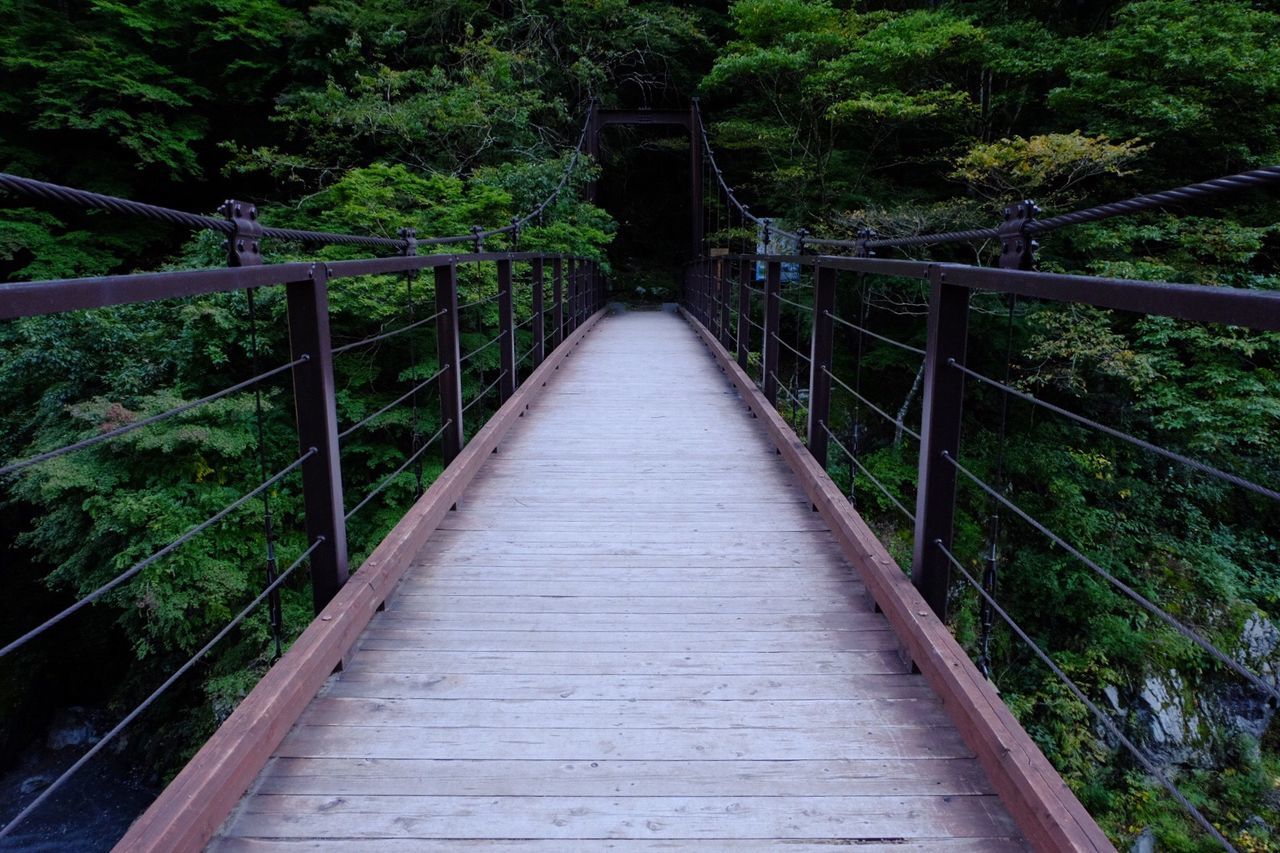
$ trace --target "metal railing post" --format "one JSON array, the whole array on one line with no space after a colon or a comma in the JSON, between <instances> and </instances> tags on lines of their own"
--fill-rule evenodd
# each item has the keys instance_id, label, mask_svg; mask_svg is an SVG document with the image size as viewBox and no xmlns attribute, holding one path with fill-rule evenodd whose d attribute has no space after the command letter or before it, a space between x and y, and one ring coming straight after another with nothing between
<instances>
[{"instance_id":1,"label":"metal railing post","mask_svg":"<svg viewBox=\"0 0 1280 853\"><path fill-rule=\"evenodd\" d=\"M464 439L462 407L456 263L435 267L435 296L438 369L442 371L439 380L441 419L444 430L442 438L442 462L447 467L462 450Z\"/></svg>"},{"instance_id":2,"label":"metal railing post","mask_svg":"<svg viewBox=\"0 0 1280 853\"><path fill-rule=\"evenodd\" d=\"M716 336L716 318L714 309L713 286L713 277L714 261L708 258L703 261L702 267L703 271L702 283L703 297L704 323L713 336Z\"/></svg>"},{"instance_id":3,"label":"metal railing post","mask_svg":"<svg viewBox=\"0 0 1280 853\"><path fill-rule=\"evenodd\" d=\"M577 327L577 299L578 279L577 275L578 263L576 258L570 256L568 260L568 267L566 271L567 287L567 332L571 333Z\"/></svg>"},{"instance_id":4,"label":"metal railing post","mask_svg":"<svg viewBox=\"0 0 1280 853\"><path fill-rule=\"evenodd\" d=\"M730 345L731 314L730 307L730 287L728 274L729 266L728 258L717 258L717 268L716 277L720 306L719 339L723 347L728 349Z\"/></svg>"},{"instance_id":5,"label":"metal railing post","mask_svg":"<svg viewBox=\"0 0 1280 853\"><path fill-rule=\"evenodd\" d=\"M333 375L326 276L322 265L315 265L310 279L286 284L286 293L292 359L308 358L292 370L298 439L302 453L314 452L301 466L308 542L324 541L310 557L314 607L318 614L348 580L349 571L337 425L335 388Z\"/></svg>"},{"instance_id":6,"label":"metal railing post","mask_svg":"<svg viewBox=\"0 0 1280 853\"><path fill-rule=\"evenodd\" d=\"M538 257L531 260L532 299L532 309L533 313L532 332L534 337L533 348L533 368L539 366L545 358L545 348L544 277L544 258Z\"/></svg>"},{"instance_id":7,"label":"metal railing post","mask_svg":"<svg viewBox=\"0 0 1280 853\"><path fill-rule=\"evenodd\" d=\"M558 346L562 343L564 334L564 307L563 300L564 260L562 256L556 256L552 263L553 291L553 348Z\"/></svg>"},{"instance_id":8,"label":"metal railing post","mask_svg":"<svg viewBox=\"0 0 1280 853\"><path fill-rule=\"evenodd\" d=\"M714 293L714 261L709 258L703 261L704 276L703 281L705 322L708 329L712 332L713 337L716 333L716 323Z\"/></svg>"},{"instance_id":9,"label":"metal railing post","mask_svg":"<svg viewBox=\"0 0 1280 853\"><path fill-rule=\"evenodd\" d=\"M739 263L738 298L738 306L739 312L737 332L737 360L740 367L746 370L749 360L750 336L750 293L749 288L752 282L752 273L755 263L742 259Z\"/></svg>"},{"instance_id":10,"label":"metal railing post","mask_svg":"<svg viewBox=\"0 0 1280 853\"><path fill-rule=\"evenodd\" d=\"M837 271L833 268L818 266L814 272L814 296L810 359L811 369L809 388L809 412L807 436L807 445L815 460L825 469L827 461L831 379L830 374L833 351L833 321L837 276Z\"/></svg>"},{"instance_id":11,"label":"metal railing post","mask_svg":"<svg viewBox=\"0 0 1280 853\"><path fill-rule=\"evenodd\" d=\"M500 356L499 398L500 403L505 403L516 391L514 328L514 312L512 286L512 261L508 259L497 260L499 324L499 339L498 344Z\"/></svg>"},{"instance_id":12,"label":"metal railing post","mask_svg":"<svg viewBox=\"0 0 1280 853\"><path fill-rule=\"evenodd\" d=\"M923 412L912 572L912 581L937 615L945 621L949 588L950 567L943 551L935 543L940 541L947 550L951 547L956 487L956 468L944 459L944 453L958 459L964 384L964 374L949 367L949 360L964 364L970 296L968 288L947 284L946 273L937 266L930 266L931 291L929 309L923 395Z\"/></svg>"},{"instance_id":13,"label":"metal railing post","mask_svg":"<svg viewBox=\"0 0 1280 853\"><path fill-rule=\"evenodd\" d=\"M776 405L778 389L776 374L779 364L780 349L778 340L781 310L780 293L781 261L772 260L767 263L767 278L765 298L765 315L763 349L763 375L762 380L763 394L770 403Z\"/></svg>"}]
</instances>

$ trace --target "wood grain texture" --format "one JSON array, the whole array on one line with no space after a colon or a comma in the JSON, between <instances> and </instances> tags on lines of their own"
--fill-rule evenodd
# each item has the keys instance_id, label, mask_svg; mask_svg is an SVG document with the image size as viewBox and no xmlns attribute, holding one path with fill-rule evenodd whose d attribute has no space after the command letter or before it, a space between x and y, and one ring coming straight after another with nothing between
<instances>
[{"instance_id":1,"label":"wood grain texture","mask_svg":"<svg viewBox=\"0 0 1280 853\"><path fill-rule=\"evenodd\" d=\"M648 853L689 850L688 839L659 840L612 839L532 839L510 840L484 839L432 839L429 846L431 851L512 851L516 853L595 853L599 851L619 853ZM423 840L414 838L340 839L244 838L225 837L216 840L212 849L218 853L336 853L418 853L424 849ZM1026 850L1025 843L1015 838L1006 839L992 838L968 839L946 838L912 839L889 838L878 841L859 842L856 847L857 853L901 853L924 850L934 853L1013 853ZM699 838L696 849L705 853L760 853L779 850L778 840L731 838ZM844 846L829 840L790 839L782 849L787 853L832 853L833 847Z\"/></svg>"},{"instance_id":2,"label":"wood grain texture","mask_svg":"<svg viewBox=\"0 0 1280 853\"><path fill-rule=\"evenodd\" d=\"M990 775L997 792L1010 809L1024 835L1040 851L1114 851L1114 846L1000 699L993 686L982 675L827 474L739 366L701 324L685 312L685 318L740 393L824 520L829 524L838 543L903 642L914 663L937 692L963 736Z\"/></svg>"},{"instance_id":3,"label":"wood grain texture","mask_svg":"<svg viewBox=\"0 0 1280 853\"><path fill-rule=\"evenodd\" d=\"M180 851L201 849L208 842L312 698L351 649L375 612L385 601L423 543L456 502L497 445L547 385L561 364L604 316L600 311L571 335L531 375L525 384L476 434L462 452L438 478L290 648L115 846L117 851Z\"/></svg>"},{"instance_id":4,"label":"wood grain texture","mask_svg":"<svg viewBox=\"0 0 1280 853\"><path fill-rule=\"evenodd\" d=\"M764 849L813 850L854 843L864 850L1009 851L1026 849L1021 835L936 693L899 658L900 640L870 607L867 590L789 467L685 324L669 313L609 315L561 367L556 381L510 432L448 515L419 547L387 608L372 619L355 650L302 714L212 846L227 851L471 849L561 850Z\"/></svg>"}]
</instances>

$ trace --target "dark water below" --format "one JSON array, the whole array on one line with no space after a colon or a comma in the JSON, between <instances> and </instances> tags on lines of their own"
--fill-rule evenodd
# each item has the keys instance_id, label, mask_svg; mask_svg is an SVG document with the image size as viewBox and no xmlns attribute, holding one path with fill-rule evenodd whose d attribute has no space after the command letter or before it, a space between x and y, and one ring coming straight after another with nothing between
<instances>
[{"instance_id":1,"label":"dark water below","mask_svg":"<svg viewBox=\"0 0 1280 853\"><path fill-rule=\"evenodd\" d=\"M0 851L27 851L43 853L86 853L109 850L158 793L145 783L129 759L128 751L115 751L109 746L69 779L67 783L7 837L0 840ZM96 742L97 732L89 714L80 713L73 721L56 723L42 742L33 745L10 767L0 773L0 825L6 823L46 788L58 775ZM72 741L59 749L49 746L66 741Z\"/></svg>"}]
</instances>

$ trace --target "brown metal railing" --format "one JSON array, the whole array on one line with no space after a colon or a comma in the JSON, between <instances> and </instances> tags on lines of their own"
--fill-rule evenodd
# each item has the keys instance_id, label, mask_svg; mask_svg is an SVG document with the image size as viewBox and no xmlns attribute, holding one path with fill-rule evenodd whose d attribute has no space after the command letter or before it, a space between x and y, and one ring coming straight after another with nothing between
<instances>
[{"instance_id":1,"label":"brown metal railing","mask_svg":"<svg viewBox=\"0 0 1280 853\"><path fill-rule=\"evenodd\" d=\"M695 261L686 268L684 302L691 314L727 349L736 353L740 367L758 372L758 384L769 404L779 406L781 307L807 307L780 295L783 264L810 271L814 291L810 307L806 446L817 462L825 468L832 443L856 465L861 461L833 436L830 421L832 382L858 397L858 392L834 375L834 322L865 332L865 328L833 313L841 273L915 279L929 284L927 342L924 351L923 419L918 434L866 398L860 397L874 412L919 439L917 497L914 515L862 465L860 469L906 515L914 531L911 580L938 616L945 620L953 567L1024 641L1030 639L976 578L965 570L951 551L958 476L971 481L1112 586L1264 694L1280 701L1280 691L1187 625L1145 597L1007 499L1000 490L982 480L960 461L960 433L965 379L976 380L1266 498L1280 501L1280 492L1062 409L979 373L965 365L972 294L996 293L1266 331L1280 330L1280 292L1056 274L1013 269L842 256L735 254ZM1084 698L1086 706L1214 839L1228 849L1234 848L1168 778L1096 705ZM752 286L757 264L765 265L762 326L751 319L758 289ZM1077 697L1085 696L1057 665L1050 667ZM889 344L918 352L918 348L876 334ZM1031 644L1038 658L1053 662L1040 647ZM794 346L784 345L793 359L801 355ZM749 364L757 351L761 364Z\"/></svg>"},{"instance_id":2,"label":"brown metal railing","mask_svg":"<svg viewBox=\"0 0 1280 853\"><path fill-rule=\"evenodd\" d=\"M0 478L17 475L44 462L106 442L245 390L259 396L262 382L288 374L292 381L299 456L271 475L262 456L262 482L164 546L11 641L0 637L0 658L18 650L223 521L258 497L263 501L267 560L266 586L257 598L74 764L0 828L0 839L8 835L263 602L267 601L279 650L279 586L309 563L315 613L319 613L346 583L350 572L347 539L348 521L417 464L417 492L422 493L421 459L438 441L442 464L447 467L466 447L471 410L496 388L500 405L514 395L522 377L537 369L557 347L605 303L605 278L595 260L556 252L484 251L484 240L502 235L517 249L524 225L543 218L567 189L594 124L596 108L593 101L560 181L540 203L505 226L486 230L476 226L468 234L419 239L412 229L401 229L397 238L264 227L253 204L228 199L221 208L222 218L190 213L0 173L0 190L38 200L226 234L227 268L0 284L0 321L146 302L244 290L249 304L255 366L258 346L252 295L260 288L283 286L286 300L290 361L196 400L71 444L0 464ZM415 336L434 327L438 369L387 405L338 432L333 357L403 335ZM399 327L334 347L330 336L329 288L340 279L393 274L406 276L410 314ZM345 505L340 442L409 400L414 408L411 445L402 463L348 510ZM460 353L462 305L458 302L458 268L495 267L498 292L482 301L498 302L498 377L469 401L463 401L463 363L477 352ZM301 475L307 547L284 571L276 572L276 541L267 491L294 473ZM396 251L395 256L341 261L262 264L260 240L277 239L310 246L343 245ZM439 400L441 427L425 438L418 432L418 395L434 390ZM412 289L414 278L426 269L434 271L434 313L418 319ZM514 298L527 268L532 315L517 324ZM469 244L472 253L419 255L418 247ZM530 323L533 346L517 360L516 337ZM263 453L261 398L257 396L259 454ZM552 296L547 304L545 271L550 260Z\"/></svg>"}]
</instances>

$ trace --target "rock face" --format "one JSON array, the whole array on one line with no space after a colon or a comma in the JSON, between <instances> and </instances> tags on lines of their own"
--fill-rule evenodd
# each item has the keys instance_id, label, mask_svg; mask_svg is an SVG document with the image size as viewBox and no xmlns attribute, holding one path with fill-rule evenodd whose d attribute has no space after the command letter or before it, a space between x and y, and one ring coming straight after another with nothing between
<instances>
[{"instance_id":1,"label":"rock face","mask_svg":"<svg viewBox=\"0 0 1280 853\"><path fill-rule=\"evenodd\" d=\"M86 709L79 707L69 707L58 712L50 725L46 739L46 747L54 750L91 744L97 742L99 735L97 728Z\"/></svg>"},{"instance_id":2,"label":"rock face","mask_svg":"<svg viewBox=\"0 0 1280 853\"><path fill-rule=\"evenodd\" d=\"M1257 751L1258 743L1272 722L1276 709L1267 694L1232 673L1191 685L1176 671L1149 674L1141 683L1126 688L1108 685L1102 691L1113 718L1157 764L1209 768L1221 765L1221 756L1228 751ZM1259 674L1266 683L1280 690L1280 629L1262 613L1254 613L1243 624L1235 658L1247 668Z\"/></svg>"}]
</instances>

